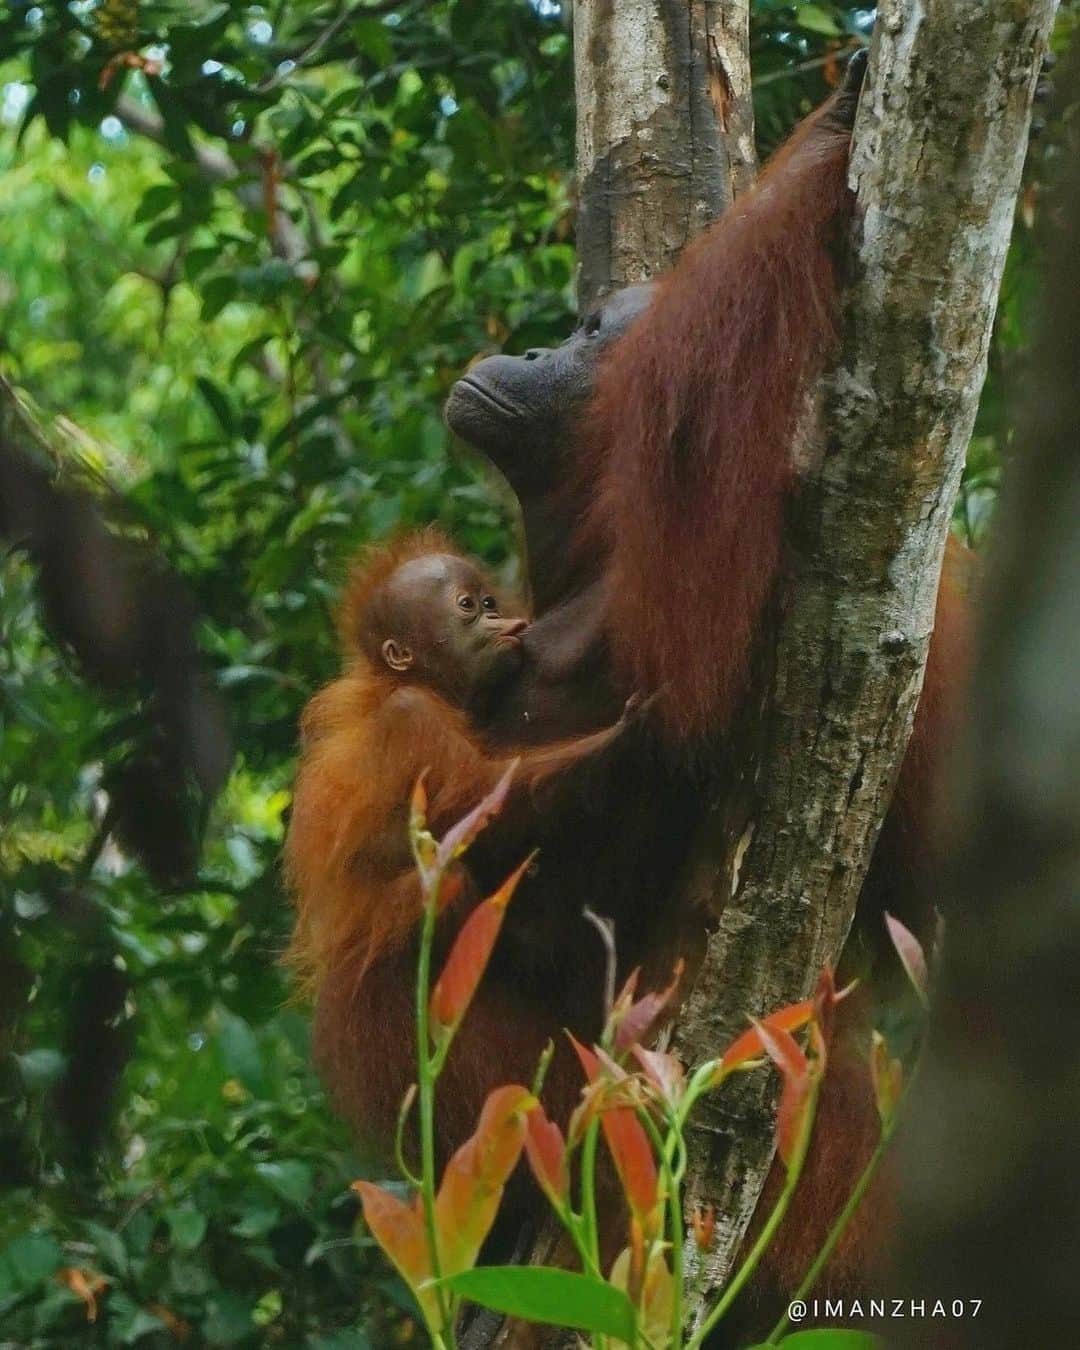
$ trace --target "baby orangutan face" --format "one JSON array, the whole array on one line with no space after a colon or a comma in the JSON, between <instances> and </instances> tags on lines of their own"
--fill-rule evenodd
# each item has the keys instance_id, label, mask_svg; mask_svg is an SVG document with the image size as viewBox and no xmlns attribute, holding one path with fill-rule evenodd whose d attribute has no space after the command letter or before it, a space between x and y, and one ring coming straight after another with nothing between
<instances>
[{"instance_id":1,"label":"baby orangutan face","mask_svg":"<svg viewBox=\"0 0 1080 1350\"><path fill-rule=\"evenodd\" d=\"M373 603L365 624L364 643L370 654L388 670L427 685L456 704L464 706L517 669L521 661L520 635L528 625L524 618L503 618L487 578L467 560L448 554L431 554L404 563L390 576Z\"/></svg>"}]
</instances>

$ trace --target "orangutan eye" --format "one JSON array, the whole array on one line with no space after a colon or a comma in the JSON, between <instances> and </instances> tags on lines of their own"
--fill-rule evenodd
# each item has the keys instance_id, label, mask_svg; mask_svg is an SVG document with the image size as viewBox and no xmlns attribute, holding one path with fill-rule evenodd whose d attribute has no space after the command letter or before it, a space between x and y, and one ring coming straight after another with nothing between
<instances>
[{"instance_id":1,"label":"orangutan eye","mask_svg":"<svg viewBox=\"0 0 1080 1350\"><path fill-rule=\"evenodd\" d=\"M490 613L498 613L498 603L494 596L488 595L483 597L482 602L482 606L485 612Z\"/></svg>"},{"instance_id":2,"label":"orangutan eye","mask_svg":"<svg viewBox=\"0 0 1080 1350\"><path fill-rule=\"evenodd\" d=\"M472 613L475 609L475 602L471 596L466 594L458 597L457 604L460 609L466 613Z\"/></svg>"},{"instance_id":3,"label":"orangutan eye","mask_svg":"<svg viewBox=\"0 0 1080 1350\"><path fill-rule=\"evenodd\" d=\"M585 336L592 337L599 335L602 321L600 312L596 311L586 317L582 324L582 330Z\"/></svg>"}]
</instances>

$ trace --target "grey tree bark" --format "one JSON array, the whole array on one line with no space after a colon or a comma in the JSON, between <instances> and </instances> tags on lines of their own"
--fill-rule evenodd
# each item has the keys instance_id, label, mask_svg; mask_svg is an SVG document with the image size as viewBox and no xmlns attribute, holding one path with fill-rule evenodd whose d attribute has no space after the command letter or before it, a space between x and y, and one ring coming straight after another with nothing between
<instances>
[{"instance_id":1,"label":"grey tree bark","mask_svg":"<svg viewBox=\"0 0 1080 1350\"><path fill-rule=\"evenodd\" d=\"M755 162L748 56L749 0L575 0L574 23L579 211L577 226L579 308L584 314L607 292L646 279L672 265L684 246L753 179Z\"/></svg>"},{"instance_id":2,"label":"grey tree bark","mask_svg":"<svg viewBox=\"0 0 1080 1350\"><path fill-rule=\"evenodd\" d=\"M991 553L963 774L956 781L959 823L953 851L954 873L946 899L946 944L927 1057L916 1091L901 1169L905 1207L898 1286L917 1296L984 1300L978 1315L940 1324L934 1342L945 1350L1011 1350L1014 1346L1074 1344L1076 1271L1080 1268L1080 1179L1073 1161L1080 1098L1077 1051L1080 1040L1080 593L1080 161L1074 139L1071 169L1059 201L1042 216L1052 235L1043 305L1043 329L1029 365L1024 419ZM918 1323L903 1323L901 1344L920 1344ZM1080 100L1080 45L1074 49L1073 99Z\"/></svg>"},{"instance_id":3,"label":"grey tree bark","mask_svg":"<svg viewBox=\"0 0 1080 1350\"><path fill-rule=\"evenodd\" d=\"M801 495L794 585L777 636L776 665L744 854L735 884L714 869L722 850L704 846L690 892L710 893L719 915L700 974L681 1014L677 1048L690 1061L717 1052L755 1015L807 995L822 964L838 960L911 726L925 663L944 542L984 374L987 349L1026 146L1033 92L1055 7L1054 0L1017 0L996 6L973 0L924 5L911 0L887 0L878 10L870 73L856 128L850 179L858 200L853 277L845 308L842 348L824 385L824 461ZM736 1092L721 1094L692 1129L688 1201L716 1204L718 1238L696 1277L692 1314L698 1316L728 1275L772 1158L772 1090L762 1076L745 1078Z\"/></svg>"}]
</instances>

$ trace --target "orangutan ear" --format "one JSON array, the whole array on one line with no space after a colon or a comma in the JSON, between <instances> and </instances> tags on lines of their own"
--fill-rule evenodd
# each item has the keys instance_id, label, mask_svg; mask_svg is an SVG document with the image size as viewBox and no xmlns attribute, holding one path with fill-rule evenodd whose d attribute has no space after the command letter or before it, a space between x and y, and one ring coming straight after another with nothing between
<instances>
[{"instance_id":1,"label":"orangutan ear","mask_svg":"<svg viewBox=\"0 0 1080 1350\"><path fill-rule=\"evenodd\" d=\"M408 646L399 643L392 639L388 639L382 643L381 652L388 667L396 672L402 673L410 669L414 662L414 654Z\"/></svg>"}]
</instances>

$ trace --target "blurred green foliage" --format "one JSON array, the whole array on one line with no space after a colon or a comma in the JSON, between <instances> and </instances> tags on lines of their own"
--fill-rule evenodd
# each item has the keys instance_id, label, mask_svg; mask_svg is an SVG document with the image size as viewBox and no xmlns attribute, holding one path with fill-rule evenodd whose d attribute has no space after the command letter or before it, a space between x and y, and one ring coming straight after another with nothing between
<instances>
[{"instance_id":1,"label":"blurred green foliage","mask_svg":"<svg viewBox=\"0 0 1080 1350\"><path fill-rule=\"evenodd\" d=\"M109 485L127 520L184 577L201 614L200 640L230 709L236 765L207 828L198 878L164 893L109 836L102 780L140 704L89 686L41 625L33 572L16 552L0 560L0 1341L17 1345L383 1346L416 1337L405 1293L354 1226L356 1207L347 1187L360 1168L311 1074L304 1009L292 1007L278 962L290 921L276 873L299 708L336 665L329 619L337 576L356 545L402 524L436 519L495 565L511 559L507 506L469 460L450 453L439 410L451 381L476 351L557 341L573 316L572 73L567 26L553 0L403 0L399 3L10 2L0 14L0 373L31 400L52 441ZM871 8L756 0L753 39L761 145L768 150L826 91L833 49L869 31ZM1023 362L1038 259L1026 228L1018 231L961 511L972 535L980 535L1010 434L1006 390ZM80 1063L88 1007L104 1011L93 1064Z\"/></svg>"}]
</instances>

